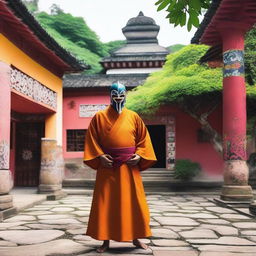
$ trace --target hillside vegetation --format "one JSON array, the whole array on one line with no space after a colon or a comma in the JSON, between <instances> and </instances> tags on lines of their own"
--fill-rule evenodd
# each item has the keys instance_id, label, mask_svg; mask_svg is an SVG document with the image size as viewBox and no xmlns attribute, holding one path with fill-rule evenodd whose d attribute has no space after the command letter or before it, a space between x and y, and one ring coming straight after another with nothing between
<instances>
[{"instance_id":1,"label":"hillside vegetation","mask_svg":"<svg viewBox=\"0 0 256 256\"><path fill-rule=\"evenodd\" d=\"M184 47L186 46L182 44L173 44L175 45L170 45L172 46L166 47L169 49L170 53L172 53L176 52L180 50Z\"/></svg>"},{"instance_id":2,"label":"hillside vegetation","mask_svg":"<svg viewBox=\"0 0 256 256\"><path fill-rule=\"evenodd\" d=\"M73 15L66 13L60 8L56 5L53 5L51 9L51 14L44 12L39 12L37 5L37 0L31 1L23 1L24 3L40 24L47 32L51 36L64 48L68 51L78 59L90 65L91 69L85 73L97 73L101 72L102 68L99 62L102 58L109 55L111 51L124 45L126 41L122 40L113 41L106 43L101 42L97 34L92 30L91 30L82 17L74 17Z\"/></svg>"}]
</instances>

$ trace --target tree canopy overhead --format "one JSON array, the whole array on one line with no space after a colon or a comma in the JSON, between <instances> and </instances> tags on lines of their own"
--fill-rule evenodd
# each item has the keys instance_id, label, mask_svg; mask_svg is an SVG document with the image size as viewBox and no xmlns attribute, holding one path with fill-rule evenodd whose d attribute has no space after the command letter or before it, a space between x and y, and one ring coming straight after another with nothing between
<instances>
[{"instance_id":1,"label":"tree canopy overhead","mask_svg":"<svg viewBox=\"0 0 256 256\"><path fill-rule=\"evenodd\" d=\"M219 95L222 87L222 72L221 68L212 69L205 65L198 64L199 59L204 55L208 48L208 46L202 45L188 45L179 51L167 56L167 60L162 70L151 74L143 86L139 86L133 91L128 94L127 101L127 107L132 109L135 111L145 115L155 113L161 105L172 103L183 105L193 100L198 101L198 97L204 96L205 100L207 95Z\"/></svg>"},{"instance_id":2,"label":"tree canopy overhead","mask_svg":"<svg viewBox=\"0 0 256 256\"><path fill-rule=\"evenodd\" d=\"M132 91L128 93L126 106L131 109L145 116L153 115L162 105L172 104L178 107L200 123L202 128L209 136L211 142L217 152L222 153L222 139L216 130L214 130L208 120L209 116L222 101L222 68L210 68L207 64L199 65L199 59L207 52L208 46L202 45L188 45L179 51L167 56L167 60L162 70L151 74L143 85L139 86ZM249 123L247 132L250 137L252 130L255 124L256 96L256 86L246 83L247 95L247 101L248 119Z\"/></svg>"},{"instance_id":3,"label":"tree canopy overhead","mask_svg":"<svg viewBox=\"0 0 256 256\"><path fill-rule=\"evenodd\" d=\"M192 26L197 27L199 26L199 17L204 9L208 9L210 5L211 1L212 0L159 0L154 4L158 6L157 10L159 11L164 10L168 12L167 18L171 24L174 24L174 26L178 26L178 25L182 27L186 25L187 23L187 28L189 32L191 30Z\"/></svg>"},{"instance_id":4,"label":"tree canopy overhead","mask_svg":"<svg viewBox=\"0 0 256 256\"><path fill-rule=\"evenodd\" d=\"M82 17L74 17L73 15L66 13L56 4L52 5L51 10L51 14L44 12L39 12L38 7L38 0L29 1L27 0L23 0L23 2L29 10L34 16L40 24L47 32L51 36L64 48L72 54L78 59L90 65L91 69L85 73L97 73L101 72L102 68L99 62L104 57L109 55L111 51L124 45L126 41L122 40L119 40L106 43L101 42L97 34L92 30L91 30Z\"/></svg>"}]
</instances>

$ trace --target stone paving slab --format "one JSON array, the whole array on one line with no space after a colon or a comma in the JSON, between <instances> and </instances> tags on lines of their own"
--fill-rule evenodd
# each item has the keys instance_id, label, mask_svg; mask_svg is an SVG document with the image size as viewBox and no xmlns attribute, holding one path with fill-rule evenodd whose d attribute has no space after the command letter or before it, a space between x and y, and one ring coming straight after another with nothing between
<instances>
[{"instance_id":1,"label":"stone paving slab","mask_svg":"<svg viewBox=\"0 0 256 256\"><path fill-rule=\"evenodd\" d=\"M184 251L186 252L182 251L183 252L179 251L174 251L166 250L163 250L159 251L154 251L153 255L156 256L198 256L198 252L196 251Z\"/></svg>"},{"instance_id":2,"label":"stone paving slab","mask_svg":"<svg viewBox=\"0 0 256 256\"><path fill-rule=\"evenodd\" d=\"M154 219L160 223L161 225L165 225L182 226L196 226L200 225L199 223L194 220L191 219L186 217L154 217L152 218Z\"/></svg>"},{"instance_id":3,"label":"stone paving slab","mask_svg":"<svg viewBox=\"0 0 256 256\"><path fill-rule=\"evenodd\" d=\"M103 254L109 256L128 255L187 256L247 256L256 255L256 220L242 213L218 206L209 201L216 196L197 194L193 195L169 193L163 193L157 194L151 193L147 198L151 214L150 224L153 236L141 240L149 246L148 250L138 249L130 243L120 243L111 241L111 249ZM15 216L0 223L0 256L64 256L103 255L96 252L96 248L103 243L85 235L92 200L92 196L84 196L74 195L55 201L45 201L39 205L34 205Z\"/></svg>"},{"instance_id":4,"label":"stone paving slab","mask_svg":"<svg viewBox=\"0 0 256 256\"><path fill-rule=\"evenodd\" d=\"M14 222L23 221L31 221L36 220L36 217L27 215L17 215L17 216L9 218L4 221L4 223Z\"/></svg>"},{"instance_id":5,"label":"stone paving slab","mask_svg":"<svg viewBox=\"0 0 256 256\"><path fill-rule=\"evenodd\" d=\"M0 249L0 255L3 256L46 256L51 254L62 255L67 255L65 256L71 255L75 253L84 253L88 252L92 250L91 248L87 248L84 246L78 243L76 243L71 240L66 239L62 239L40 244L15 247L1 248Z\"/></svg>"},{"instance_id":6,"label":"stone paving slab","mask_svg":"<svg viewBox=\"0 0 256 256\"><path fill-rule=\"evenodd\" d=\"M238 229L230 226L218 225L212 225L206 224L202 224L200 227L202 228L214 230L214 231L223 236L233 236L231 235L235 236L238 235Z\"/></svg>"},{"instance_id":7,"label":"stone paving slab","mask_svg":"<svg viewBox=\"0 0 256 256\"><path fill-rule=\"evenodd\" d=\"M177 238L180 236L177 233L169 229L163 228L151 228L152 233L152 237L153 239L158 238L167 238L172 239Z\"/></svg>"},{"instance_id":8,"label":"stone paving slab","mask_svg":"<svg viewBox=\"0 0 256 256\"><path fill-rule=\"evenodd\" d=\"M154 246L150 246L150 248L153 252L156 251L180 251L180 253L183 253L185 251L194 251L194 250L191 246L175 247L166 247Z\"/></svg>"},{"instance_id":9,"label":"stone paving slab","mask_svg":"<svg viewBox=\"0 0 256 256\"><path fill-rule=\"evenodd\" d=\"M216 245L205 245L198 247L198 250L201 251L209 252L210 251L228 252L241 253L256 253L256 246L234 246Z\"/></svg>"},{"instance_id":10,"label":"stone paving slab","mask_svg":"<svg viewBox=\"0 0 256 256\"><path fill-rule=\"evenodd\" d=\"M201 229L197 228L199 229L194 229L190 231L183 231L179 233L181 236L187 239L190 238L217 238L217 236L212 230L206 229Z\"/></svg>"},{"instance_id":11,"label":"stone paving slab","mask_svg":"<svg viewBox=\"0 0 256 256\"><path fill-rule=\"evenodd\" d=\"M255 243L250 241L246 239L235 237L228 236L226 237L221 237L217 239L190 239L186 240L190 243L195 244L210 244L230 245L250 245L255 245Z\"/></svg>"},{"instance_id":12,"label":"stone paving slab","mask_svg":"<svg viewBox=\"0 0 256 256\"><path fill-rule=\"evenodd\" d=\"M199 256L255 256L255 253L244 253L238 252L240 253L224 252L220 252L216 251L218 252L201 252Z\"/></svg>"},{"instance_id":13,"label":"stone paving slab","mask_svg":"<svg viewBox=\"0 0 256 256\"><path fill-rule=\"evenodd\" d=\"M59 230L30 230L22 231L18 230L14 230L12 231L0 231L0 238L5 240L8 241L19 244L36 244L46 242L57 238L64 235L64 232Z\"/></svg>"},{"instance_id":14,"label":"stone paving slab","mask_svg":"<svg viewBox=\"0 0 256 256\"><path fill-rule=\"evenodd\" d=\"M190 245L186 242L179 240L162 239L161 239L155 239L157 240L152 240L152 243L156 246L168 246L166 247L171 246L188 246Z\"/></svg>"},{"instance_id":15,"label":"stone paving slab","mask_svg":"<svg viewBox=\"0 0 256 256\"><path fill-rule=\"evenodd\" d=\"M114 254L111 252L112 253L104 252L104 254L96 253L92 253L80 254L76 256L100 256L104 255L119 256L136 256L139 254L129 253L130 254L125 253L119 254L120 253L116 254L116 253Z\"/></svg>"}]
</instances>

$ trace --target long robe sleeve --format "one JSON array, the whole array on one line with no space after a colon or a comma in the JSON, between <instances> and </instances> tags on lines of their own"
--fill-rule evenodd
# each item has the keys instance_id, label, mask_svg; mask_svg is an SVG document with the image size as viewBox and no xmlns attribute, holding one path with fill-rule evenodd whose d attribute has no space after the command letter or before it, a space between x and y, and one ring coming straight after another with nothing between
<instances>
[{"instance_id":1,"label":"long robe sleeve","mask_svg":"<svg viewBox=\"0 0 256 256\"><path fill-rule=\"evenodd\" d=\"M97 120L97 115L95 115L91 121L86 134L85 142L84 159L84 163L90 167L94 169L98 169L100 163L99 157L98 159L99 156L104 154L99 144L99 135L97 129L97 124L96 126Z\"/></svg>"},{"instance_id":2,"label":"long robe sleeve","mask_svg":"<svg viewBox=\"0 0 256 256\"><path fill-rule=\"evenodd\" d=\"M137 115L137 122L136 141L136 151L135 153L139 155L141 159L139 163L140 170L142 171L150 167L156 162L156 158L152 144L148 131L144 123L141 118Z\"/></svg>"}]
</instances>

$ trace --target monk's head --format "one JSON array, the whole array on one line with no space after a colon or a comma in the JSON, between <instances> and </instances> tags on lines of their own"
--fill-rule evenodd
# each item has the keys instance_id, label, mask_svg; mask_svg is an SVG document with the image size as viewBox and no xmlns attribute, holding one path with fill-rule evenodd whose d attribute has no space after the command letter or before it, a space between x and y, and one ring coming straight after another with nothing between
<instances>
[{"instance_id":1,"label":"monk's head","mask_svg":"<svg viewBox=\"0 0 256 256\"><path fill-rule=\"evenodd\" d=\"M118 82L115 82L111 85L110 90L111 104L114 109L120 114L121 113L125 103L126 97L126 87L122 84L117 81Z\"/></svg>"}]
</instances>

